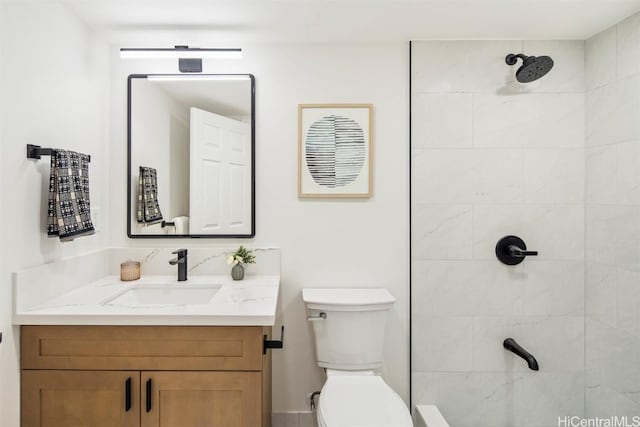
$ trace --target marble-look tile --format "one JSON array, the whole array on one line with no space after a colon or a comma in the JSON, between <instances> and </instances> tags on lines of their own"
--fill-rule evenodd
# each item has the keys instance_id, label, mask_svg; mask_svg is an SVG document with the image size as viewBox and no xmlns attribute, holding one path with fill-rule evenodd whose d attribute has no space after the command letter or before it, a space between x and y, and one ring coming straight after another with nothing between
<instances>
[{"instance_id":1,"label":"marble-look tile","mask_svg":"<svg viewBox=\"0 0 640 427\"><path fill-rule=\"evenodd\" d=\"M609 387L603 386L597 383L592 384L593 381L591 371L586 371L585 375L586 379L585 388L585 416L589 418L596 418L594 417L606 418L618 414L616 406L616 398L619 394Z\"/></svg>"},{"instance_id":2,"label":"marble-look tile","mask_svg":"<svg viewBox=\"0 0 640 427\"><path fill-rule=\"evenodd\" d=\"M473 322L471 317L433 316L415 314L412 320L414 333L412 343L413 361L413 370L421 372L462 372L471 371L473 367Z\"/></svg>"},{"instance_id":3,"label":"marble-look tile","mask_svg":"<svg viewBox=\"0 0 640 427\"><path fill-rule=\"evenodd\" d=\"M635 205L640 204L640 169L638 165L640 161L640 141L629 141L605 146L589 148L587 152L587 171L587 202L593 204L604 204Z\"/></svg>"},{"instance_id":4,"label":"marble-look tile","mask_svg":"<svg viewBox=\"0 0 640 427\"><path fill-rule=\"evenodd\" d=\"M541 112L537 121L532 123L529 136L523 136L528 148L583 148L585 144L585 101L586 97L584 93L553 93L536 95L540 98Z\"/></svg>"},{"instance_id":5,"label":"marble-look tile","mask_svg":"<svg viewBox=\"0 0 640 427\"><path fill-rule=\"evenodd\" d=\"M640 343L640 272L623 269L618 269L617 274L617 328L630 334L638 338L639 345Z\"/></svg>"},{"instance_id":6,"label":"marble-look tile","mask_svg":"<svg viewBox=\"0 0 640 427\"><path fill-rule=\"evenodd\" d=\"M415 402L435 404L452 427L548 427L557 426L558 416L570 415L584 416L584 375L580 373L554 374L532 373L413 373L413 381Z\"/></svg>"},{"instance_id":7,"label":"marble-look tile","mask_svg":"<svg viewBox=\"0 0 640 427\"><path fill-rule=\"evenodd\" d=\"M618 236L624 232L624 228L620 223L620 221L634 220L631 216L633 212L633 208L623 208L619 206L611 205L586 205L586 228L588 232L585 237L586 247L586 258L588 263L598 262L598 263L616 266L618 247ZM624 251L628 248L621 248L620 251Z\"/></svg>"},{"instance_id":8,"label":"marble-look tile","mask_svg":"<svg viewBox=\"0 0 640 427\"><path fill-rule=\"evenodd\" d=\"M617 26L612 26L587 40L585 48L585 63L586 89L589 90L611 83L616 80L617 56L617 40Z\"/></svg>"},{"instance_id":9,"label":"marble-look tile","mask_svg":"<svg viewBox=\"0 0 640 427\"><path fill-rule=\"evenodd\" d=\"M616 144L616 155L617 159L616 178L616 203L626 205L640 205L640 140Z\"/></svg>"},{"instance_id":10,"label":"marble-look tile","mask_svg":"<svg viewBox=\"0 0 640 427\"><path fill-rule=\"evenodd\" d=\"M573 416L583 417L585 413L585 382L584 373L580 372L574 373L552 373L539 372L525 374L522 381L518 383L516 392L521 403L521 427L545 427L558 426L558 417Z\"/></svg>"},{"instance_id":11,"label":"marble-look tile","mask_svg":"<svg viewBox=\"0 0 640 427\"><path fill-rule=\"evenodd\" d=\"M417 148L444 148L467 147L472 146L472 95L460 93L450 94L429 94L419 93L412 96L412 147Z\"/></svg>"},{"instance_id":12,"label":"marble-look tile","mask_svg":"<svg viewBox=\"0 0 640 427\"><path fill-rule=\"evenodd\" d=\"M474 205L474 245L473 254L475 259L495 260L495 245L500 238L507 235L516 235L522 238L530 249L539 251L539 260L584 260L584 207L580 204L574 205Z\"/></svg>"},{"instance_id":13,"label":"marble-look tile","mask_svg":"<svg viewBox=\"0 0 640 427\"><path fill-rule=\"evenodd\" d=\"M586 224L588 232L586 236L587 258L590 262L595 261L613 265L630 270L638 270L640 263L640 217L640 207L634 206L604 205L588 205L586 211Z\"/></svg>"},{"instance_id":14,"label":"marble-look tile","mask_svg":"<svg viewBox=\"0 0 640 427\"><path fill-rule=\"evenodd\" d=\"M541 56L545 55L550 56L554 61L554 66L552 71L538 80L525 85L524 90L528 92L550 92L554 93L567 92L583 92L585 83L585 51L584 42L576 40L571 41L565 40L541 40L537 41L523 41L525 55Z\"/></svg>"},{"instance_id":15,"label":"marble-look tile","mask_svg":"<svg viewBox=\"0 0 640 427\"><path fill-rule=\"evenodd\" d=\"M637 13L620 22L617 26L617 78L622 79L634 74L640 72L640 14Z\"/></svg>"},{"instance_id":16,"label":"marble-look tile","mask_svg":"<svg viewBox=\"0 0 640 427\"><path fill-rule=\"evenodd\" d=\"M585 300L586 316L601 323L614 327L617 327L617 266L610 264L602 263L595 260L587 260L585 284L586 291Z\"/></svg>"},{"instance_id":17,"label":"marble-look tile","mask_svg":"<svg viewBox=\"0 0 640 427\"><path fill-rule=\"evenodd\" d=\"M508 147L513 148L526 146L529 138L528 132L533 130L535 123L540 121L543 110L541 106L541 96L521 93L511 94L473 94L473 143L475 147Z\"/></svg>"},{"instance_id":18,"label":"marble-look tile","mask_svg":"<svg viewBox=\"0 0 640 427\"><path fill-rule=\"evenodd\" d=\"M505 57L509 52L517 53L522 51L522 41L420 41L412 43L412 86L414 93L421 92L484 92L491 93L502 90L508 91L513 90L521 91L520 85L514 85L515 79L515 69L505 65Z\"/></svg>"},{"instance_id":19,"label":"marble-look tile","mask_svg":"<svg viewBox=\"0 0 640 427\"><path fill-rule=\"evenodd\" d=\"M608 387L636 403L640 403L640 366L638 362L640 358L640 339L636 336L630 334L617 328L613 328L588 318L586 325L586 371L589 376L589 387L603 386Z\"/></svg>"},{"instance_id":20,"label":"marble-look tile","mask_svg":"<svg viewBox=\"0 0 640 427\"><path fill-rule=\"evenodd\" d=\"M518 415L521 411L516 392L519 383L523 381L523 373L421 373L413 372L413 400L420 404L431 404L436 405L451 427L512 427L519 426Z\"/></svg>"},{"instance_id":21,"label":"marble-look tile","mask_svg":"<svg viewBox=\"0 0 640 427\"><path fill-rule=\"evenodd\" d=\"M586 101L586 129L586 141L588 146L598 146L633 140L640 140L640 120L636 120L640 112L640 75L636 75L614 82L587 92Z\"/></svg>"},{"instance_id":22,"label":"marble-look tile","mask_svg":"<svg viewBox=\"0 0 640 427\"><path fill-rule=\"evenodd\" d=\"M620 416L626 416L630 420L637 420L638 414L640 414L640 403L635 400L629 398L624 394L618 394L616 400L616 410L615 415Z\"/></svg>"},{"instance_id":23,"label":"marble-look tile","mask_svg":"<svg viewBox=\"0 0 640 427\"><path fill-rule=\"evenodd\" d=\"M475 147L579 148L584 147L585 97L583 93L543 93L522 93L509 95L499 94L473 94L473 143Z\"/></svg>"},{"instance_id":24,"label":"marble-look tile","mask_svg":"<svg viewBox=\"0 0 640 427\"><path fill-rule=\"evenodd\" d=\"M500 317L474 317L473 333L474 345L474 358L473 367L474 371L500 372L528 372L529 368L523 360L512 353L505 350L502 346L503 340L509 337L513 338L522 346L535 356L539 364L541 373L560 372L578 372L584 370L584 318L579 316L571 317L525 316L516 316Z\"/></svg>"},{"instance_id":25,"label":"marble-look tile","mask_svg":"<svg viewBox=\"0 0 640 427\"><path fill-rule=\"evenodd\" d=\"M583 316L585 312L585 265L583 261L545 261L529 259L524 263L524 315L578 316Z\"/></svg>"},{"instance_id":26,"label":"marble-look tile","mask_svg":"<svg viewBox=\"0 0 640 427\"><path fill-rule=\"evenodd\" d=\"M472 203L514 203L522 200L522 151L507 149L413 149L412 154L412 181L420 185L413 185L412 194L414 202L438 204L453 203L465 204Z\"/></svg>"},{"instance_id":27,"label":"marble-look tile","mask_svg":"<svg viewBox=\"0 0 640 427\"><path fill-rule=\"evenodd\" d=\"M597 417L604 418L610 418L614 416L627 416L629 421L640 413L640 404L628 398L614 389L610 387L598 384L591 384L587 381L585 403L586 401L586 417L593 418ZM589 378L589 371L587 371L587 377Z\"/></svg>"},{"instance_id":28,"label":"marble-look tile","mask_svg":"<svg viewBox=\"0 0 640 427\"><path fill-rule=\"evenodd\" d=\"M617 197L617 150L616 145L607 145L609 146L589 147L586 150L586 172L585 176L586 184L586 201L590 204L615 204Z\"/></svg>"},{"instance_id":29,"label":"marble-look tile","mask_svg":"<svg viewBox=\"0 0 640 427\"><path fill-rule=\"evenodd\" d=\"M446 316L511 315L522 314L523 298L523 271L521 265L508 268L493 260L491 261L414 261L412 265L412 302L414 315Z\"/></svg>"},{"instance_id":30,"label":"marble-look tile","mask_svg":"<svg viewBox=\"0 0 640 427\"><path fill-rule=\"evenodd\" d=\"M547 149L543 150L525 150L524 155L523 177L524 203L584 203L584 190L585 168L584 149Z\"/></svg>"},{"instance_id":31,"label":"marble-look tile","mask_svg":"<svg viewBox=\"0 0 640 427\"><path fill-rule=\"evenodd\" d=\"M412 256L416 259L470 259L472 255L472 205L435 205L417 204L413 206L412 217Z\"/></svg>"}]
</instances>

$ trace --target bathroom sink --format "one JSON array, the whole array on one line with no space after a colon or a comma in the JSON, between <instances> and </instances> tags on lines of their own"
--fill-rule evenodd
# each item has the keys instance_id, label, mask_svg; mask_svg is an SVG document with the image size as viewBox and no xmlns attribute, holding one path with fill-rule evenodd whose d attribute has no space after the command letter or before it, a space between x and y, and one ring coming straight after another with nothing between
<instances>
[{"instance_id":1,"label":"bathroom sink","mask_svg":"<svg viewBox=\"0 0 640 427\"><path fill-rule=\"evenodd\" d=\"M221 287L221 285L211 284L213 285L147 285L134 287L104 302L105 305L115 305L135 307L138 306L172 306L183 305L208 304Z\"/></svg>"}]
</instances>

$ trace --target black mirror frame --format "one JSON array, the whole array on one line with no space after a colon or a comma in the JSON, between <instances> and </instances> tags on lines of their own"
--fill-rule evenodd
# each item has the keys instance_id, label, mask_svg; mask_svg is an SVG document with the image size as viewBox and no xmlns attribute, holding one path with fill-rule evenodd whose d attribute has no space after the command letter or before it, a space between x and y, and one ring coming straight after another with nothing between
<instances>
[{"instance_id":1,"label":"black mirror frame","mask_svg":"<svg viewBox=\"0 0 640 427\"><path fill-rule=\"evenodd\" d=\"M135 239L145 238L158 239L214 238L251 238L255 237L256 227L255 180L255 84L255 77L251 74L198 74L190 76L242 76L249 77L251 84L251 192L251 232L248 234L212 234L164 235L132 234L132 188L131 184L132 172L132 161L131 118L132 83L133 79L145 79L156 74L132 74L128 76L127 89L127 234L128 238ZM164 76L176 76L187 77L191 75L179 74L158 74Z\"/></svg>"}]
</instances>

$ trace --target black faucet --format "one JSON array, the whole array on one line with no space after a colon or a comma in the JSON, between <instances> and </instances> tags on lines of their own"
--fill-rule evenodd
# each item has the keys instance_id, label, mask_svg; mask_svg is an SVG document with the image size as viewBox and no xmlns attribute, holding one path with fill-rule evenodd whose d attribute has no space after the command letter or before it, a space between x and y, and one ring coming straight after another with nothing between
<instances>
[{"instance_id":1,"label":"black faucet","mask_svg":"<svg viewBox=\"0 0 640 427\"><path fill-rule=\"evenodd\" d=\"M538 371L539 367L538 363L534 356L521 347L513 338L506 338L503 343L503 347L524 359L527 362L528 366L531 370Z\"/></svg>"},{"instance_id":2,"label":"black faucet","mask_svg":"<svg viewBox=\"0 0 640 427\"><path fill-rule=\"evenodd\" d=\"M177 257L169 261L169 264L174 265L178 264L178 281L187 281L187 249L179 249L171 253L173 254L177 254Z\"/></svg>"}]
</instances>

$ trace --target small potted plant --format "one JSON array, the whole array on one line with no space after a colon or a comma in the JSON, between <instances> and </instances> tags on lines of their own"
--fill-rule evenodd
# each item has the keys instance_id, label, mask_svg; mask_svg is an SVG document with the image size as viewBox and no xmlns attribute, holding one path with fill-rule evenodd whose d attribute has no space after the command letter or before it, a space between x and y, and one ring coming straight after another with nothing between
<instances>
[{"instance_id":1,"label":"small potted plant","mask_svg":"<svg viewBox=\"0 0 640 427\"><path fill-rule=\"evenodd\" d=\"M233 265L231 272L232 280L242 280L245 274L244 265L249 264L255 263L255 256L253 251L247 249L241 245L233 254L228 257L227 261L229 265Z\"/></svg>"}]
</instances>

